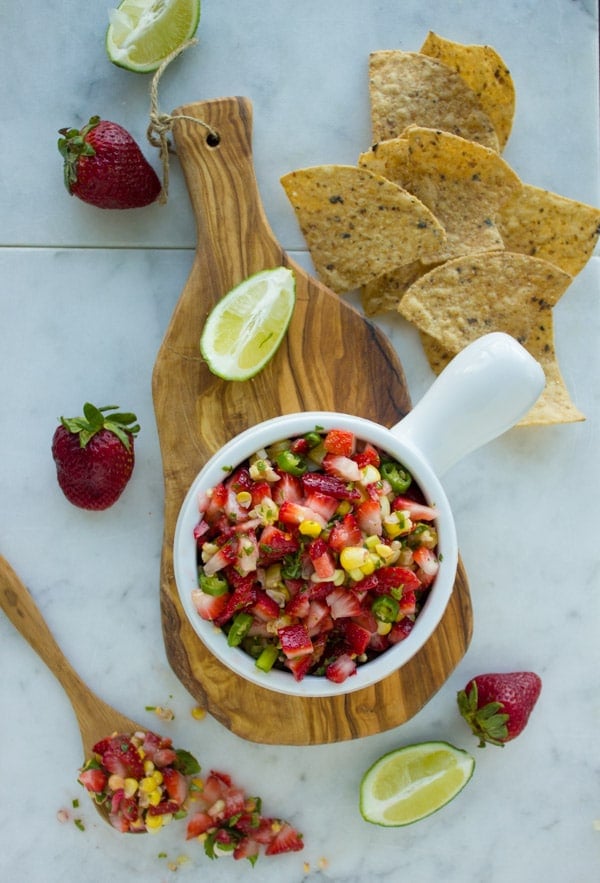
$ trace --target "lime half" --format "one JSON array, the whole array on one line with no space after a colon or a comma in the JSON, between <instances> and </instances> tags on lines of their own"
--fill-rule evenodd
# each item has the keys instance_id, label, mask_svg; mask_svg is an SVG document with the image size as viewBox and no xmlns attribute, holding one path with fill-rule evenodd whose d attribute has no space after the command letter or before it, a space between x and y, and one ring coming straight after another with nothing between
<instances>
[{"instance_id":1,"label":"lime half","mask_svg":"<svg viewBox=\"0 0 600 883\"><path fill-rule=\"evenodd\" d=\"M225 295L210 312L202 332L200 343L201 352L211 372L224 379L239 381L249 379L258 373L275 354L287 330L295 304L295 277L290 269L283 266L262 271L247 278Z\"/></svg>"},{"instance_id":2,"label":"lime half","mask_svg":"<svg viewBox=\"0 0 600 883\"><path fill-rule=\"evenodd\" d=\"M110 59L114 64L135 72L150 72L156 70L164 59L194 35L197 29L200 17L200 0L124 0L121 4L110 12L110 22L106 35L106 50Z\"/></svg>"},{"instance_id":3,"label":"lime half","mask_svg":"<svg viewBox=\"0 0 600 883\"><path fill-rule=\"evenodd\" d=\"M366 821L383 826L404 826L429 816L451 801L464 787L471 778L475 765L475 759L465 751L444 742L427 742L402 747L383 756L372 765L363 776L360 787L360 813Z\"/></svg>"}]
</instances>

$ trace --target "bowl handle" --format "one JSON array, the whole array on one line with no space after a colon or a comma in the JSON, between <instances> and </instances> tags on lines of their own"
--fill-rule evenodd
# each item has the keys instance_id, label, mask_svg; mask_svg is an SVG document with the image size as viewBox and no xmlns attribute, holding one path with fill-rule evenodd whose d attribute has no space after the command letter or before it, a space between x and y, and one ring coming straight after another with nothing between
<instances>
[{"instance_id":1,"label":"bowl handle","mask_svg":"<svg viewBox=\"0 0 600 883\"><path fill-rule=\"evenodd\" d=\"M526 414L537 400L545 385L545 377L541 366L514 338L503 332L493 332L479 338L462 350L446 367L423 397L406 417L391 428L391 432L404 442L418 449L439 476L465 456L508 430Z\"/></svg>"}]
</instances>

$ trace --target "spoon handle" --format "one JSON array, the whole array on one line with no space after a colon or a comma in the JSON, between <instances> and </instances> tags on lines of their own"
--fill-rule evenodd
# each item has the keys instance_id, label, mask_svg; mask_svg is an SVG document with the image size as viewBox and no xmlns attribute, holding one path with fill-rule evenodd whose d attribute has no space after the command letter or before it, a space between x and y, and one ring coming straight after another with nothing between
<instances>
[{"instance_id":1,"label":"spoon handle","mask_svg":"<svg viewBox=\"0 0 600 883\"><path fill-rule=\"evenodd\" d=\"M0 605L14 626L57 678L71 698L75 684L80 691L85 686L60 649L40 611L29 592L6 559L0 555Z\"/></svg>"}]
</instances>

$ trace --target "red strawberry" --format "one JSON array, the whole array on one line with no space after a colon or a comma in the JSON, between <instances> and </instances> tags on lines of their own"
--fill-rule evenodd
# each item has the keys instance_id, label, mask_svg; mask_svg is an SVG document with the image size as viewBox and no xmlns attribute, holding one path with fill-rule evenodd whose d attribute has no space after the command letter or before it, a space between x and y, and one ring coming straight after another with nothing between
<instances>
[{"instance_id":1,"label":"red strawberry","mask_svg":"<svg viewBox=\"0 0 600 883\"><path fill-rule=\"evenodd\" d=\"M325 450L329 453L346 457L351 457L355 451L356 442L354 434L350 431L333 429L329 431L325 437L323 442Z\"/></svg>"},{"instance_id":2,"label":"red strawberry","mask_svg":"<svg viewBox=\"0 0 600 883\"><path fill-rule=\"evenodd\" d=\"M303 624L297 624L282 627L278 629L278 636L281 643L282 651L288 659L293 659L311 654L313 650L313 644L306 628Z\"/></svg>"},{"instance_id":3,"label":"red strawberry","mask_svg":"<svg viewBox=\"0 0 600 883\"><path fill-rule=\"evenodd\" d=\"M487 742L500 746L513 739L523 731L540 694L542 685L540 677L532 672L513 672L511 673L491 673L479 675L469 681L464 690L458 692L457 699L459 710L479 740L479 747L484 747Z\"/></svg>"},{"instance_id":4,"label":"red strawberry","mask_svg":"<svg viewBox=\"0 0 600 883\"><path fill-rule=\"evenodd\" d=\"M266 848L265 855L275 855L280 853L303 850L303 844L302 837L288 822L282 822L271 841Z\"/></svg>"},{"instance_id":5,"label":"red strawberry","mask_svg":"<svg viewBox=\"0 0 600 883\"><path fill-rule=\"evenodd\" d=\"M326 601L330 608L331 616L336 619L359 616L362 611L360 601L356 595L342 587L337 587L327 595Z\"/></svg>"},{"instance_id":6,"label":"red strawberry","mask_svg":"<svg viewBox=\"0 0 600 883\"><path fill-rule=\"evenodd\" d=\"M153 203L160 195L161 185L155 172L143 155L138 145L129 133L119 125L93 116L81 130L70 128L61 128L58 148L64 160L64 180L68 191L83 201L102 209L118 209L139 208Z\"/></svg>"},{"instance_id":7,"label":"red strawberry","mask_svg":"<svg viewBox=\"0 0 600 883\"><path fill-rule=\"evenodd\" d=\"M135 414L115 412L116 406L96 407L86 402L83 408L84 416L75 418L61 418L61 424L56 428L52 442L52 454L56 465L58 483L66 497L73 505L89 510L102 510L112 506L121 495L131 476L134 466L134 436L139 430Z\"/></svg>"},{"instance_id":8,"label":"red strawberry","mask_svg":"<svg viewBox=\"0 0 600 883\"><path fill-rule=\"evenodd\" d=\"M215 596L198 589L193 589L191 595L192 601L199 615L204 619L209 621L213 621L219 617L224 611L227 606L230 595L227 593Z\"/></svg>"},{"instance_id":9,"label":"red strawberry","mask_svg":"<svg viewBox=\"0 0 600 883\"><path fill-rule=\"evenodd\" d=\"M79 776L78 780L88 791L96 793L101 793L106 786L108 779L104 771L98 768L91 767L82 771Z\"/></svg>"},{"instance_id":10,"label":"red strawberry","mask_svg":"<svg viewBox=\"0 0 600 883\"><path fill-rule=\"evenodd\" d=\"M357 670L355 661L349 654L343 654L328 665L325 674L328 679L336 683L341 683L351 676L355 675Z\"/></svg>"}]
</instances>

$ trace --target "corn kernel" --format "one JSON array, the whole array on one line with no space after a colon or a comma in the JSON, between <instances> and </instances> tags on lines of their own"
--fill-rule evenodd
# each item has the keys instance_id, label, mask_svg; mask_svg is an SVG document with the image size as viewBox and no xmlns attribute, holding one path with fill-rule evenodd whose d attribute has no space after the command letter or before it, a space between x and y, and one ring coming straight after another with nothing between
<instances>
[{"instance_id":1,"label":"corn kernel","mask_svg":"<svg viewBox=\"0 0 600 883\"><path fill-rule=\"evenodd\" d=\"M277 833L281 830L282 826L280 822L276 820L272 822L271 827L272 832Z\"/></svg>"},{"instance_id":2,"label":"corn kernel","mask_svg":"<svg viewBox=\"0 0 600 883\"><path fill-rule=\"evenodd\" d=\"M195 706L191 711L191 716L196 720L201 720L205 718L206 714L206 709L199 706Z\"/></svg>"},{"instance_id":3,"label":"corn kernel","mask_svg":"<svg viewBox=\"0 0 600 883\"><path fill-rule=\"evenodd\" d=\"M317 521L311 520L305 520L300 523L299 527L299 531L302 535L309 536L314 538L318 537L321 533L322 529L321 525Z\"/></svg>"},{"instance_id":4,"label":"corn kernel","mask_svg":"<svg viewBox=\"0 0 600 883\"><path fill-rule=\"evenodd\" d=\"M149 804L153 806L157 806L161 802L162 798L162 791L158 788L154 788L156 789L148 793L148 798Z\"/></svg>"},{"instance_id":5,"label":"corn kernel","mask_svg":"<svg viewBox=\"0 0 600 883\"><path fill-rule=\"evenodd\" d=\"M376 535L371 535L366 538L365 542L365 546L371 551L376 551L377 545L380 544L379 537Z\"/></svg>"},{"instance_id":6,"label":"corn kernel","mask_svg":"<svg viewBox=\"0 0 600 883\"><path fill-rule=\"evenodd\" d=\"M154 764L151 760L147 759L149 760L144 760L143 767L144 767L144 771L147 775L151 774L154 770L155 768Z\"/></svg>"},{"instance_id":7,"label":"corn kernel","mask_svg":"<svg viewBox=\"0 0 600 883\"><path fill-rule=\"evenodd\" d=\"M379 543L375 546L374 551L384 562L388 562L395 554L394 550L389 546L383 543Z\"/></svg>"},{"instance_id":8,"label":"corn kernel","mask_svg":"<svg viewBox=\"0 0 600 883\"><path fill-rule=\"evenodd\" d=\"M150 793L155 790L156 786L156 782L151 775L145 777L140 780L139 785L140 789L146 793Z\"/></svg>"},{"instance_id":9,"label":"corn kernel","mask_svg":"<svg viewBox=\"0 0 600 883\"><path fill-rule=\"evenodd\" d=\"M378 619L377 626L377 633L380 635L386 635L390 632L392 627L392 623L388 622L384 622Z\"/></svg>"},{"instance_id":10,"label":"corn kernel","mask_svg":"<svg viewBox=\"0 0 600 883\"><path fill-rule=\"evenodd\" d=\"M377 556L370 555L365 562L360 568L360 569L365 576L371 575L375 570L379 563Z\"/></svg>"},{"instance_id":11,"label":"corn kernel","mask_svg":"<svg viewBox=\"0 0 600 883\"><path fill-rule=\"evenodd\" d=\"M368 557L368 550L360 546L347 546L340 552L340 565L348 572L361 567L366 561Z\"/></svg>"},{"instance_id":12,"label":"corn kernel","mask_svg":"<svg viewBox=\"0 0 600 883\"><path fill-rule=\"evenodd\" d=\"M152 773L152 777L155 781L159 785L163 783L163 775L161 771L160 770L156 770Z\"/></svg>"},{"instance_id":13,"label":"corn kernel","mask_svg":"<svg viewBox=\"0 0 600 883\"><path fill-rule=\"evenodd\" d=\"M112 774L108 780L108 784L109 788L113 791L117 791L124 788L125 782L124 778L116 774Z\"/></svg>"},{"instance_id":14,"label":"corn kernel","mask_svg":"<svg viewBox=\"0 0 600 883\"><path fill-rule=\"evenodd\" d=\"M378 469L372 464L368 464L360 470L361 476L360 483L364 485L372 484L381 480L381 475Z\"/></svg>"},{"instance_id":15,"label":"corn kernel","mask_svg":"<svg viewBox=\"0 0 600 883\"><path fill-rule=\"evenodd\" d=\"M124 781L124 792L127 797L131 797L135 794L138 789L138 783L136 779L132 778L126 778Z\"/></svg>"},{"instance_id":16,"label":"corn kernel","mask_svg":"<svg viewBox=\"0 0 600 883\"><path fill-rule=\"evenodd\" d=\"M245 508L249 508L248 507L252 501L252 495L247 491L241 491L236 495L236 499L239 505Z\"/></svg>"},{"instance_id":17,"label":"corn kernel","mask_svg":"<svg viewBox=\"0 0 600 883\"><path fill-rule=\"evenodd\" d=\"M145 823L147 830L152 832L158 830L162 827L163 823L163 817L160 815L146 815Z\"/></svg>"}]
</instances>

